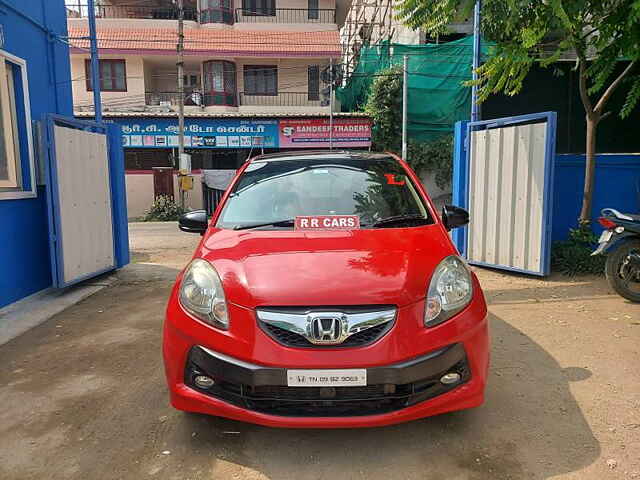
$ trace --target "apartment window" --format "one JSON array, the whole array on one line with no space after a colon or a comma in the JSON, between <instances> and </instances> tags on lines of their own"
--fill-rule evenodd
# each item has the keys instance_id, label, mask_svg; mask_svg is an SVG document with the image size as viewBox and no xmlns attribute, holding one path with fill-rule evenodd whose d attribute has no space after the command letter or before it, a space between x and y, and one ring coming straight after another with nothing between
<instances>
[{"instance_id":1,"label":"apartment window","mask_svg":"<svg viewBox=\"0 0 640 480\"><path fill-rule=\"evenodd\" d=\"M199 80L198 75L190 74L183 76L183 81L185 88L197 88L199 85Z\"/></svg>"},{"instance_id":2,"label":"apartment window","mask_svg":"<svg viewBox=\"0 0 640 480\"><path fill-rule=\"evenodd\" d=\"M27 71L26 61L0 50L0 200L9 199L32 198L36 196L35 176L35 168L32 150L32 140Z\"/></svg>"},{"instance_id":3,"label":"apartment window","mask_svg":"<svg viewBox=\"0 0 640 480\"><path fill-rule=\"evenodd\" d=\"M0 188L19 188L20 157L17 139L18 137L15 104L15 92L12 72L12 68L1 55L0 58L0 166Z\"/></svg>"},{"instance_id":4,"label":"apartment window","mask_svg":"<svg viewBox=\"0 0 640 480\"><path fill-rule=\"evenodd\" d=\"M277 66L263 65L244 65L244 95L269 95L274 96L278 95L278 81Z\"/></svg>"},{"instance_id":5,"label":"apartment window","mask_svg":"<svg viewBox=\"0 0 640 480\"><path fill-rule=\"evenodd\" d=\"M315 20L319 19L319 0L308 0L308 19L315 19Z\"/></svg>"},{"instance_id":6,"label":"apartment window","mask_svg":"<svg viewBox=\"0 0 640 480\"><path fill-rule=\"evenodd\" d=\"M232 0L200 0L200 19L201 23L218 23L233 24Z\"/></svg>"},{"instance_id":7,"label":"apartment window","mask_svg":"<svg viewBox=\"0 0 640 480\"><path fill-rule=\"evenodd\" d=\"M276 16L275 0L242 0L242 5L243 15Z\"/></svg>"},{"instance_id":8,"label":"apartment window","mask_svg":"<svg viewBox=\"0 0 640 480\"><path fill-rule=\"evenodd\" d=\"M125 60L108 60L99 60L99 71L100 87L102 91L109 92L127 92L126 71L126 65ZM93 91L92 83L91 62L88 58L85 62L85 68L87 91Z\"/></svg>"},{"instance_id":9,"label":"apartment window","mask_svg":"<svg viewBox=\"0 0 640 480\"><path fill-rule=\"evenodd\" d=\"M220 105L223 106L233 106L237 105L236 84L236 67L234 63L227 61L208 61L203 64L203 70L204 104L208 106Z\"/></svg>"},{"instance_id":10,"label":"apartment window","mask_svg":"<svg viewBox=\"0 0 640 480\"><path fill-rule=\"evenodd\" d=\"M308 101L319 101L320 79L320 69L318 65L309 65L308 68Z\"/></svg>"}]
</instances>

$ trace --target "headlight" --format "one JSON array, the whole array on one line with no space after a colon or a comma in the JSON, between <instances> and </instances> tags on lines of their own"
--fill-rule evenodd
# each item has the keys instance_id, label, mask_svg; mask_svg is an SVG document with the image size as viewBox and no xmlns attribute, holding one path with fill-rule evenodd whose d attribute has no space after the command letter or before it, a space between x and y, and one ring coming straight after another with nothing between
<instances>
[{"instance_id":1,"label":"headlight","mask_svg":"<svg viewBox=\"0 0 640 480\"><path fill-rule=\"evenodd\" d=\"M185 271L179 293L179 300L184 309L204 322L221 329L228 329L229 323L226 301L221 281L216 271L210 263L201 259L194 259Z\"/></svg>"},{"instance_id":2,"label":"headlight","mask_svg":"<svg viewBox=\"0 0 640 480\"><path fill-rule=\"evenodd\" d=\"M425 326L430 327L440 324L463 309L472 299L472 283L470 271L464 262L458 257L453 255L446 258L436 267L429 286L425 306L425 316L424 320Z\"/></svg>"}]
</instances>

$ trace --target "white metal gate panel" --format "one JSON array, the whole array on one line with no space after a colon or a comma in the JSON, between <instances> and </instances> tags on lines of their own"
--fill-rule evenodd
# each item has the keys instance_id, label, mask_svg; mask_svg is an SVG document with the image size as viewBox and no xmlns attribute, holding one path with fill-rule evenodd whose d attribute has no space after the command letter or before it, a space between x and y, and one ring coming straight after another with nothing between
<instances>
[{"instance_id":1,"label":"white metal gate panel","mask_svg":"<svg viewBox=\"0 0 640 480\"><path fill-rule=\"evenodd\" d=\"M98 272L113 268L115 261L107 135L58 125L54 125L55 153L54 175L57 181L57 237L58 247L62 253L61 272L63 276L61 284L68 285L88 277Z\"/></svg>"},{"instance_id":2,"label":"white metal gate panel","mask_svg":"<svg viewBox=\"0 0 640 480\"><path fill-rule=\"evenodd\" d=\"M545 273L546 268L543 256L545 240L545 191L547 184L547 122L494 128L470 132L469 183L469 200L470 221L468 234L467 257L470 263L485 265L539 274Z\"/></svg>"}]
</instances>

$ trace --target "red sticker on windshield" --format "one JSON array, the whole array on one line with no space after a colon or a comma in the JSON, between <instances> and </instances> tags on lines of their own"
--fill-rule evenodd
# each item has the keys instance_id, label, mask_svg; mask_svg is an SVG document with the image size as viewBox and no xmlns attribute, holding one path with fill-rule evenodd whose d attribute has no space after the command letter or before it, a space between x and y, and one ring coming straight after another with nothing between
<instances>
[{"instance_id":1,"label":"red sticker on windshield","mask_svg":"<svg viewBox=\"0 0 640 480\"><path fill-rule=\"evenodd\" d=\"M303 230L307 231L322 230L351 230L360 228L360 220L358 215L331 215L329 216L299 216L295 217L295 230Z\"/></svg>"},{"instance_id":2,"label":"red sticker on windshield","mask_svg":"<svg viewBox=\"0 0 640 480\"><path fill-rule=\"evenodd\" d=\"M405 185L405 180L399 181L396 180L396 175L392 174L386 174L383 176L385 176L389 185L396 185L400 186Z\"/></svg>"}]
</instances>

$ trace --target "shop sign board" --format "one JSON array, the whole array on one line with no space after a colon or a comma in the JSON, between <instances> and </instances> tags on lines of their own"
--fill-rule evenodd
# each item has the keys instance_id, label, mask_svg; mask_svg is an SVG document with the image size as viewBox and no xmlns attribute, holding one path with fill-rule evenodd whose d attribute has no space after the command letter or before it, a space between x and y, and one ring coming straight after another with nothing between
<instances>
[{"instance_id":1,"label":"shop sign board","mask_svg":"<svg viewBox=\"0 0 640 480\"><path fill-rule=\"evenodd\" d=\"M274 119L259 120L227 119L185 119L185 146L191 148L213 148L217 149L238 148L278 148L278 121ZM178 120L170 119L154 118L156 119L124 119L114 121L122 126L123 146L139 148L173 148L178 147Z\"/></svg>"},{"instance_id":2,"label":"shop sign board","mask_svg":"<svg viewBox=\"0 0 640 480\"><path fill-rule=\"evenodd\" d=\"M336 148L371 147L371 121L366 118L334 118L332 129L329 118L323 118L298 118L249 120L249 119L200 119L186 118L185 123L185 147L191 148L216 149L289 148L329 148L331 144ZM122 127L123 146L135 148L178 148L178 119L158 118L124 118L113 120ZM333 139L329 138L333 129Z\"/></svg>"},{"instance_id":3,"label":"shop sign board","mask_svg":"<svg viewBox=\"0 0 640 480\"><path fill-rule=\"evenodd\" d=\"M279 121L280 128L279 143L280 148L329 148L330 144L338 148L371 147L371 121L366 118L334 118L332 129L330 123L330 118L299 118L283 119ZM332 140L329 132L333 131Z\"/></svg>"}]
</instances>

